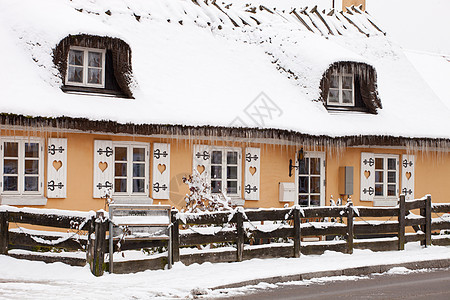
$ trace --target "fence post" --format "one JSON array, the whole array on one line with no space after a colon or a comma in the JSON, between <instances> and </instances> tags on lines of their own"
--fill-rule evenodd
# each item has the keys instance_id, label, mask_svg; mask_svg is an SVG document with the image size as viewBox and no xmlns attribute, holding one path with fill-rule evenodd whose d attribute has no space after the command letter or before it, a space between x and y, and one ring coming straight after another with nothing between
<instances>
[{"instance_id":1,"label":"fence post","mask_svg":"<svg viewBox=\"0 0 450 300\"><path fill-rule=\"evenodd\" d=\"M171 229L172 233L172 255L173 253L172 260L173 262L177 262L180 261L179 244L180 246L179 226L179 221L177 217L178 212L179 211L175 209L171 211L171 221L172 225Z\"/></svg>"},{"instance_id":2,"label":"fence post","mask_svg":"<svg viewBox=\"0 0 450 300\"><path fill-rule=\"evenodd\" d=\"M91 252L92 257L90 260L90 268L93 275L98 276L102 276L104 271L103 267L104 263L104 257L106 245L106 232L108 228L108 220L104 218L104 212L97 212L94 221L95 222L94 227L94 234L95 236L93 241L90 241L90 248L92 248L87 251Z\"/></svg>"},{"instance_id":3,"label":"fence post","mask_svg":"<svg viewBox=\"0 0 450 300\"><path fill-rule=\"evenodd\" d=\"M9 229L8 212L6 211L4 212L0 212L0 254L4 254L4 255L8 254L9 234Z\"/></svg>"},{"instance_id":4,"label":"fence post","mask_svg":"<svg viewBox=\"0 0 450 300\"><path fill-rule=\"evenodd\" d=\"M405 207L406 208L405 196L406 195L402 194L400 196L399 203L398 224L399 224L398 235L398 250L404 250L405 244L405 229L406 221L405 217L406 213Z\"/></svg>"},{"instance_id":5,"label":"fence post","mask_svg":"<svg viewBox=\"0 0 450 300\"><path fill-rule=\"evenodd\" d=\"M425 247L429 245L431 245L431 197L429 194L426 199L424 212L425 216L425 226L424 230L425 236Z\"/></svg>"},{"instance_id":6,"label":"fence post","mask_svg":"<svg viewBox=\"0 0 450 300\"><path fill-rule=\"evenodd\" d=\"M350 202L348 203L347 212L347 253L352 254L353 252L353 240L354 234L353 217L354 213L353 209L353 205L352 202Z\"/></svg>"},{"instance_id":7,"label":"fence post","mask_svg":"<svg viewBox=\"0 0 450 300\"><path fill-rule=\"evenodd\" d=\"M298 206L295 206L293 210L293 214L294 232L294 257L298 258L301 254L301 225L300 214L300 210Z\"/></svg>"},{"instance_id":8,"label":"fence post","mask_svg":"<svg viewBox=\"0 0 450 300\"><path fill-rule=\"evenodd\" d=\"M244 244L244 233L243 214L243 208L239 207L238 206L236 213L236 218L237 234L237 238L236 242L237 246L237 261L240 262L243 260Z\"/></svg>"}]
</instances>

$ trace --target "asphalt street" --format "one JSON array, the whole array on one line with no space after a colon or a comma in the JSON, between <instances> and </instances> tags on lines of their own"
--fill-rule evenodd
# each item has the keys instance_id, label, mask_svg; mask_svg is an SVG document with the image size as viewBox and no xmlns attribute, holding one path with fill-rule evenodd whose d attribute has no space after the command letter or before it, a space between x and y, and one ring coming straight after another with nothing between
<instances>
[{"instance_id":1,"label":"asphalt street","mask_svg":"<svg viewBox=\"0 0 450 300\"><path fill-rule=\"evenodd\" d=\"M450 269L442 269L423 272L406 274L380 275L370 275L357 280L333 281L329 281L322 283L313 283L306 285L283 285L277 288L261 290L244 296L223 298L226 299L244 299L248 300L277 299L337 299L424 299L431 300L450 299Z\"/></svg>"}]
</instances>

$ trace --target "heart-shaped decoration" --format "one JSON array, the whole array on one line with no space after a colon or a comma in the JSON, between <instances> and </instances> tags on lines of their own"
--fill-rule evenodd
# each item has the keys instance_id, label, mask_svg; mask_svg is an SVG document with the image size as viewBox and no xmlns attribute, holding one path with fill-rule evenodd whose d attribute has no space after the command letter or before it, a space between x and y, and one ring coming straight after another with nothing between
<instances>
[{"instance_id":1,"label":"heart-shaped decoration","mask_svg":"<svg viewBox=\"0 0 450 300\"><path fill-rule=\"evenodd\" d=\"M408 181L410 179L412 174L410 173L412 172L406 172L405 175Z\"/></svg>"},{"instance_id":2,"label":"heart-shaped decoration","mask_svg":"<svg viewBox=\"0 0 450 300\"><path fill-rule=\"evenodd\" d=\"M108 164L105 162L99 162L98 166L103 173L108 167Z\"/></svg>"},{"instance_id":3,"label":"heart-shaped decoration","mask_svg":"<svg viewBox=\"0 0 450 300\"><path fill-rule=\"evenodd\" d=\"M157 167L160 173L162 174L166 169L166 165L164 164L158 164L158 167Z\"/></svg>"},{"instance_id":4,"label":"heart-shaped decoration","mask_svg":"<svg viewBox=\"0 0 450 300\"><path fill-rule=\"evenodd\" d=\"M371 171L366 170L365 172L364 170L364 175L366 178L367 180L369 178L371 173L369 172Z\"/></svg>"},{"instance_id":5,"label":"heart-shaped decoration","mask_svg":"<svg viewBox=\"0 0 450 300\"><path fill-rule=\"evenodd\" d=\"M197 168L197 172L198 170L199 174L202 174L205 170L205 166L201 165L198 165Z\"/></svg>"},{"instance_id":6,"label":"heart-shaped decoration","mask_svg":"<svg viewBox=\"0 0 450 300\"><path fill-rule=\"evenodd\" d=\"M62 163L63 162L54 160L52 164L53 164L53 166L57 172L62 166Z\"/></svg>"},{"instance_id":7,"label":"heart-shaped decoration","mask_svg":"<svg viewBox=\"0 0 450 300\"><path fill-rule=\"evenodd\" d=\"M249 172L250 172L252 176L256 173L257 170L256 167L249 167Z\"/></svg>"}]
</instances>

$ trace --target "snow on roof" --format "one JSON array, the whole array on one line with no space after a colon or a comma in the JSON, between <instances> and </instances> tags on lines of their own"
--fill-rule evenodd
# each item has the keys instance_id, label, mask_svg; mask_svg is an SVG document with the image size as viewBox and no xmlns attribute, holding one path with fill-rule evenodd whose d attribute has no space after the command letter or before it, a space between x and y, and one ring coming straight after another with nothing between
<instances>
[{"instance_id":1,"label":"snow on roof","mask_svg":"<svg viewBox=\"0 0 450 300\"><path fill-rule=\"evenodd\" d=\"M372 17L356 8L347 13L311 8L291 8L294 1L228 1L224 3L184 0L169 1L81 0L22 0L2 3L0 14L1 55L4 59L0 80L1 90L0 112L33 116L87 118L91 120L109 120L121 123L259 127L290 130L304 134L335 136L358 135L384 135L410 137L450 138L449 108L439 100L409 62L401 49L386 36L383 30ZM131 47L133 75L135 84L132 88L135 99L125 99L64 93L60 88L62 83L52 59L52 51L63 38L76 33L120 38ZM324 73L334 62L349 61L366 63L374 67L378 75L378 90L383 106L376 115L349 112L336 114L329 113L321 102L319 84Z\"/></svg>"}]
</instances>

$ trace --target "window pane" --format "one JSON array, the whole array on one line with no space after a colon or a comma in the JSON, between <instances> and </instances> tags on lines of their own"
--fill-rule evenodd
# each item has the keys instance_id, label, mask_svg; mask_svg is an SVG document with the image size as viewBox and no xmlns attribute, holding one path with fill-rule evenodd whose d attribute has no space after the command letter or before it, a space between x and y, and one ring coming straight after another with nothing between
<instances>
[{"instance_id":1,"label":"window pane","mask_svg":"<svg viewBox=\"0 0 450 300\"><path fill-rule=\"evenodd\" d=\"M315 175L320 175L320 158L311 158L310 161L310 174Z\"/></svg>"},{"instance_id":2,"label":"window pane","mask_svg":"<svg viewBox=\"0 0 450 300\"><path fill-rule=\"evenodd\" d=\"M116 192L126 192L127 190L127 180L125 179L117 179L116 177L115 181L115 185L114 190Z\"/></svg>"},{"instance_id":3,"label":"window pane","mask_svg":"<svg viewBox=\"0 0 450 300\"><path fill-rule=\"evenodd\" d=\"M102 53L94 52L89 52L88 55L88 66L91 67L102 67Z\"/></svg>"},{"instance_id":4,"label":"window pane","mask_svg":"<svg viewBox=\"0 0 450 300\"><path fill-rule=\"evenodd\" d=\"M384 169L383 158L375 158L375 169L382 169L380 170Z\"/></svg>"},{"instance_id":5,"label":"window pane","mask_svg":"<svg viewBox=\"0 0 450 300\"><path fill-rule=\"evenodd\" d=\"M140 161L144 162L145 160L145 148L133 148L133 161Z\"/></svg>"},{"instance_id":6,"label":"window pane","mask_svg":"<svg viewBox=\"0 0 450 300\"><path fill-rule=\"evenodd\" d=\"M311 195L310 198L310 206L320 206L320 196L318 195Z\"/></svg>"},{"instance_id":7,"label":"window pane","mask_svg":"<svg viewBox=\"0 0 450 300\"><path fill-rule=\"evenodd\" d=\"M222 167L220 166L211 166L211 178L216 179L221 179L222 177Z\"/></svg>"},{"instance_id":8,"label":"window pane","mask_svg":"<svg viewBox=\"0 0 450 300\"><path fill-rule=\"evenodd\" d=\"M396 159L392 158L388 158L388 170L396 170Z\"/></svg>"},{"instance_id":9,"label":"window pane","mask_svg":"<svg viewBox=\"0 0 450 300\"><path fill-rule=\"evenodd\" d=\"M309 193L309 182L308 177L301 177L303 176L299 177L299 193Z\"/></svg>"},{"instance_id":10,"label":"window pane","mask_svg":"<svg viewBox=\"0 0 450 300\"><path fill-rule=\"evenodd\" d=\"M115 176L118 177L126 177L127 175L127 163L115 163Z\"/></svg>"},{"instance_id":11,"label":"window pane","mask_svg":"<svg viewBox=\"0 0 450 300\"><path fill-rule=\"evenodd\" d=\"M118 161L127 161L127 148L125 147L115 147L115 160Z\"/></svg>"},{"instance_id":12,"label":"window pane","mask_svg":"<svg viewBox=\"0 0 450 300\"><path fill-rule=\"evenodd\" d=\"M82 66L83 64L83 60L84 52L79 50L70 50L69 53L69 64L71 65L75 65Z\"/></svg>"},{"instance_id":13,"label":"window pane","mask_svg":"<svg viewBox=\"0 0 450 300\"><path fill-rule=\"evenodd\" d=\"M3 185L4 192L5 191L17 191L18 189L18 177L14 176L4 176Z\"/></svg>"},{"instance_id":14,"label":"window pane","mask_svg":"<svg viewBox=\"0 0 450 300\"><path fill-rule=\"evenodd\" d=\"M388 196L396 196L396 185L388 185Z\"/></svg>"},{"instance_id":15,"label":"window pane","mask_svg":"<svg viewBox=\"0 0 450 300\"><path fill-rule=\"evenodd\" d=\"M4 174L18 174L18 160L13 160L5 159L4 162Z\"/></svg>"},{"instance_id":16,"label":"window pane","mask_svg":"<svg viewBox=\"0 0 450 300\"><path fill-rule=\"evenodd\" d=\"M352 89L352 85L353 77L351 76L342 76L342 88L345 89L350 89L350 90Z\"/></svg>"},{"instance_id":17,"label":"window pane","mask_svg":"<svg viewBox=\"0 0 450 300\"><path fill-rule=\"evenodd\" d=\"M306 195L300 195L299 198L299 205L302 206L309 206L308 200L308 196Z\"/></svg>"},{"instance_id":18,"label":"window pane","mask_svg":"<svg viewBox=\"0 0 450 300\"><path fill-rule=\"evenodd\" d=\"M230 194L237 194L237 181L227 181L227 193Z\"/></svg>"},{"instance_id":19,"label":"window pane","mask_svg":"<svg viewBox=\"0 0 450 300\"><path fill-rule=\"evenodd\" d=\"M217 193L221 191L222 189L222 182L220 181L216 181L212 180L211 183L212 194L213 193Z\"/></svg>"},{"instance_id":20,"label":"window pane","mask_svg":"<svg viewBox=\"0 0 450 300\"><path fill-rule=\"evenodd\" d=\"M68 81L72 82L83 83L83 67L75 67L69 66L68 71Z\"/></svg>"},{"instance_id":21,"label":"window pane","mask_svg":"<svg viewBox=\"0 0 450 300\"><path fill-rule=\"evenodd\" d=\"M102 71L101 69L93 68L88 68L88 83L97 84L102 84Z\"/></svg>"},{"instance_id":22,"label":"window pane","mask_svg":"<svg viewBox=\"0 0 450 300\"><path fill-rule=\"evenodd\" d=\"M390 171L389 173L388 171L388 183L396 183L396 172L394 172Z\"/></svg>"},{"instance_id":23,"label":"window pane","mask_svg":"<svg viewBox=\"0 0 450 300\"><path fill-rule=\"evenodd\" d=\"M338 89L339 87L339 76L335 75L332 75L330 79L330 88L333 88Z\"/></svg>"},{"instance_id":24,"label":"window pane","mask_svg":"<svg viewBox=\"0 0 450 300\"><path fill-rule=\"evenodd\" d=\"M342 92L343 100L342 98L343 103L350 104L348 103L353 103L352 95L352 91L347 90L343 90Z\"/></svg>"},{"instance_id":25,"label":"window pane","mask_svg":"<svg viewBox=\"0 0 450 300\"><path fill-rule=\"evenodd\" d=\"M5 149L4 154L5 157L18 157L18 143L14 142L5 142L4 145Z\"/></svg>"},{"instance_id":26,"label":"window pane","mask_svg":"<svg viewBox=\"0 0 450 300\"><path fill-rule=\"evenodd\" d=\"M214 164L222 164L222 152L220 151L213 151L212 154L211 163Z\"/></svg>"},{"instance_id":27,"label":"window pane","mask_svg":"<svg viewBox=\"0 0 450 300\"><path fill-rule=\"evenodd\" d=\"M38 191L38 179L40 178L33 176L34 177L26 176L25 179L25 191Z\"/></svg>"},{"instance_id":28,"label":"window pane","mask_svg":"<svg viewBox=\"0 0 450 300\"><path fill-rule=\"evenodd\" d=\"M237 166L230 166L232 167L227 167L227 179L237 179Z\"/></svg>"},{"instance_id":29,"label":"window pane","mask_svg":"<svg viewBox=\"0 0 450 300\"><path fill-rule=\"evenodd\" d=\"M375 184L375 196L383 196L383 184Z\"/></svg>"},{"instance_id":30,"label":"window pane","mask_svg":"<svg viewBox=\"0 0 450 300\"><path fill-rule=\"evenodd\" d=\"M238 153L236 152L227 152L227 164L237 164L238 158Z\"/></svg>"},{"instance_id":31,"label":"window pane","mask_svg":"<svg viewBox=\"0 0 450 300\"><path fill-rule=\"evenodd\" d=\"M330 87L329 91L328 102L333 103L339 103L339 90L337 89L331 89Z\"/></svg>"},{"instance_id":32,"label":"window pane","mask_svg":"<svg viewBox=\"0 0 450 300\"><path fill-rule=\"evenodd\" d=\"M133 166L133 177L145 177L145 164L141 163L134 163Z\"/></svg>"},{"instance_id":33,"label":"window pane","mask_svg":"<svg viewBox=\"0 0 450 300\"><path fill-rule=\"evenodd\" d=\"M25 174L39 174L39 161L37 160L25 160Z\"/></svg>"},{"instance_id":34,"label":"window pane","mask_svg":"<svg viewBox=\"0 0 450 300\"><path fill-rule=\"evenodd\" d=\"M375 174L375 182L379 183L383 183L384 181L384 172L382 171L376 171Z\"/></svg>"},{"instance_id":35,"label":"window pane","mask_svg":"<svg viewBox=\"0 0 450 300\"><path fill-rule=\"evenodd\" d=\"M299 173L302 174L308 174L309 159L307 158L305 158L299 162Z\"/></svg>"},{"instance_id":36,"label":"window pane","mask_svg":"<svg viewBox=\"0 0 450 300\"><path fill-rule=\"evenodd\" d=\"M311 193L320 193L320 177L310 177L311 191Z\"/></svg>"},{"instance_id":37,"label":"window pane","mask_svg":"<svg viewBox=\"0 0 450 300\"><path fill-rule=\"evenodd\" d=\"M133 179L133 193L144 193L145 191L145 180L143 179Z\"/></svg>"},{"instance_id":38,"label":"window pane","mask_svg":"<svg viewBox=\"0 0 450 300\"><path fill-rule=\"evenodd\" d=\"M25 157L38 158L39 156L39 144L37 143L25 143Z\"/></svg>"}]
</instances>

